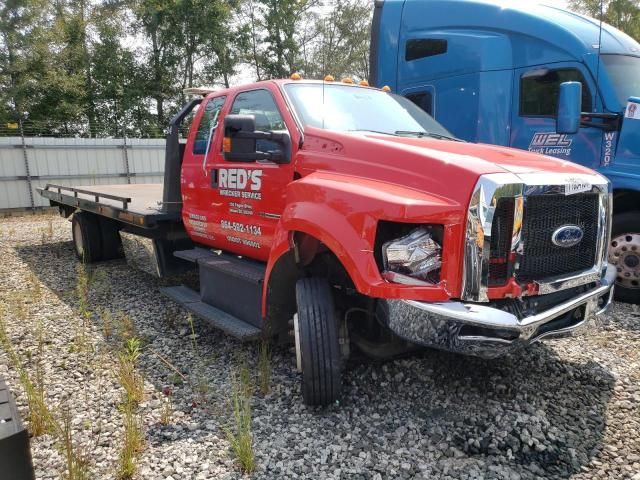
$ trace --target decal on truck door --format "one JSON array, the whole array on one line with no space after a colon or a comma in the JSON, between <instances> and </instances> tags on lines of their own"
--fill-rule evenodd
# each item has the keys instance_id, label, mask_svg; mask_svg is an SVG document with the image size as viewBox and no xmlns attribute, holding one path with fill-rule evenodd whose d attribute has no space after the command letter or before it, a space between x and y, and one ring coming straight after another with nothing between
<instances>
[{"instance_id":1,"label":"decal on truck door","mask_svg":"<svg viewBox=\"0 0 640 480\"><path fill-rule=\"evenodd\" d=\"M602 158L601 165L605 167L609 165L613 159L614 151L614 146L616 143L616 138L617 132L604 132L604 140L603 153Z\"/></svg>"},{"instance_id":2,"label":"decal on truck door","mask_svg":"<svg viewBox=\"0 0 640 480\"><path fill-rule=\"evenodd\" d=\"M255 200L262 200L260 191L262 187L262 170L251 170L239 168L222 168L218 170L218 185L220 196L232 197ZM248 187L249 191L246 190Z\"/></svg>"},{"instance_id":3,"label":"decal on truck door","mask_svg":"<svg viewBox=\"0 0 640 480\"><path fill-rule=\"evenodd\" d=\"M545 132L538 132L534 133L528 149L531 152L552 156L559 155L571 156L571 148L573 141L568 135Z\"/></svg>"}]
</instances>

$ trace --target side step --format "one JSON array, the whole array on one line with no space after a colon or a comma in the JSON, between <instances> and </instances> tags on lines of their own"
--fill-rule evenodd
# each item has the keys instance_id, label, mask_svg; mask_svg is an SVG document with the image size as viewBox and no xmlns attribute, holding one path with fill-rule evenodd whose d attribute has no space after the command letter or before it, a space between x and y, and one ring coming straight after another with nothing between
<instances>
[{"instance_id":1,"label":"side step","mask_svg":"<svg viewBox=\"0 0 640 480\"><path fill-rule=\"evenodd\" d=\"M201 260L211 258L215 258L218 256L209 250L204 248L196 247L188 250L181 250L173 252L174 256L187 261L192 262L197 264Z\"/></svg>"},{"instance_id":2,"label":"side step","mask_svg":"<svg viewBox=\"0 0 640 480\"><path fill-rule=\"evenodd\" d=\"M160 289L161 293L167 296L194 314L226 333L243 341L250 341L260 339L262 332L260 329L202 301L198 293L184 286L176 286L174 287L166 287Z\"/></svg>"}]
</instances>

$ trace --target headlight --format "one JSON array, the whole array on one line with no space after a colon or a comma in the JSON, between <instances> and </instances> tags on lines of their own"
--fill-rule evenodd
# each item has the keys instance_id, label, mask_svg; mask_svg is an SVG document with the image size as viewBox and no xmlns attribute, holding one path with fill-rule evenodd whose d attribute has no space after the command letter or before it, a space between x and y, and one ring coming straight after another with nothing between
<instances>
[{"instance_id":1,"label":"headlight","mask_svg":"<svg viewBox=\"0 0 640 480\"><path fill-rule=\"evenodd\" d=\"M406 236L386 243L382 247L383 251L384 277L388 280L400 283L418 284L425 283L437 283L438 279L437 273L441 266L441 247L433 240L429 231L421 226Z\"/></svg>"}]
</instances>

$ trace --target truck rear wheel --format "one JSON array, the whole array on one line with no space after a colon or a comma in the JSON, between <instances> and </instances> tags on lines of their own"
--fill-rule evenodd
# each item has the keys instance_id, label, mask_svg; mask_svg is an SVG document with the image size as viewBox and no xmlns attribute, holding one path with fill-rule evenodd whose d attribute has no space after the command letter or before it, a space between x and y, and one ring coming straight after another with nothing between
<instances>
[{"instance_id":1,"label":"truck rear wheel","mask_svg":"<svg viewBox=\"0 0 640 480\"><path fill-rule=\"evenodd\" d=\"M304 402L309 405L328 405L340 399L341 393L341 361L338 337L338 323L331 289L328 282L321 278L305 278L298 281L296 285L297 312L296 325L298 331L296 348L299 354L302 373L302 390Z\"/></svg>"},{"instance_id":2,"label":"truck rear wheel","mask_svg":"<svg viewBox=\"0 0 640 480\"><path fill-rule=\"evenodd\" d=\"M73 215L72 224L72 233L76 255L80 261L86 264L96 262L102 259L102 235L99 220L96 215L85 212L78 212Z\"/></svg>"},{"instance_id":3,"label":"truck rear wheel","mask_svg":"<svg viewBox=\"0 0 640 480\"><path fill-rule=\"evenodd\" d=\"M119 234L118 223L115 221L105 217L99 217L100 230L101 234L102 260L111 260L121 258L124 256L122 242Z\"/></svg>"},{"instance_id":4,"label":"truck rear wheel","mask_svg":"<svg viewBox=\"0 0 640 480\"><path fill-rule=\"evenodd\" d=\"M616 300L629 303L640 303L640 212L627 212L614 215L612 227L612 238L609 250L609 261L615 265L617 270L615 293Z\"/></svg>"}]
</instances>

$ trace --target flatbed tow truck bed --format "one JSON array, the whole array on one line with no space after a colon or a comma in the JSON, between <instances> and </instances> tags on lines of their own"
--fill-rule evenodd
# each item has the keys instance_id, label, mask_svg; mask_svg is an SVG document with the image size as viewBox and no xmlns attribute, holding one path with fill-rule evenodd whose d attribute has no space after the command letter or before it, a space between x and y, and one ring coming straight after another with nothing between
<instances>
[{"instance_id":1,"label":"flatbed tow truck bed","mask_svg":"<svg viewBox=\"0 0 640 480\"><path fill-rule=\"evenodd\" d=\"M38 189L39 193L54 204L84 210L115 219L123 223L145 228L153 228L160 222L167 222L180 221L180 211L170 212L162 211L163 184L134 184L100 185L69 187L51 184L47 184L44 189Z\"/></svg>"}]
</instances>

